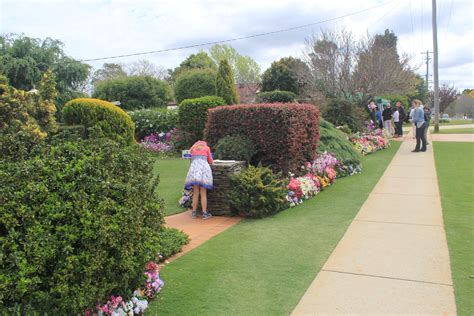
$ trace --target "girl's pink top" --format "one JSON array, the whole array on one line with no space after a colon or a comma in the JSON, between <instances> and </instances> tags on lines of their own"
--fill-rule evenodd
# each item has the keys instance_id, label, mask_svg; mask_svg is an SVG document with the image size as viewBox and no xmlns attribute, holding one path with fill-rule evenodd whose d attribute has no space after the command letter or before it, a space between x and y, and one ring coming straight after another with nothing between
<instances>
[{"instance_id":1,"label":"girl's pink top","mask_svg":"<svg viewBox=\"0 0 474 316\"><path fill-rule=\"evenodd\" d=\"M191 151L192 156L207 156L207 160L209 164L213 164L213 161L210 149L208 146L199 146L202 148L198 149L196 148L192 148Z\"/></svg>"}]
</instances>

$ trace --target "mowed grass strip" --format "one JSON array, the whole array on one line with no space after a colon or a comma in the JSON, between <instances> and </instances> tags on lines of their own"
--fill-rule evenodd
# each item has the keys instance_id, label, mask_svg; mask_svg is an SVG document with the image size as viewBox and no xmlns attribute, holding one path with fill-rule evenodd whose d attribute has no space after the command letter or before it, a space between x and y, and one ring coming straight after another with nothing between
<instances>
[{"instance_id":1,"label":"mowed grass strip","mask_svg":"<svg viewBox=\"0 0 474 316\"><path fill-rule=\"evenodd\" d=\"M474 315L474 240L474 232L473 228L474 220L474 143L450 142L434 142L434 152L444 220L450 256L452 276L454 284L456 302L458 315Z\"/></svg>"},{"instance_id":2,"label":"mowed grass strip","mask_svg":"<svg viewBox=\"0 0 474 316\"><path fill-rule=\"evenodd\" d=\"M182 192L184 188L185 179L191 162L187 159L171 158L167 159L157 158L154 167L154 173L159 174L160 182L157 189L158 196L164 199L165 203L165 212L167 216L185 211L185 209L179 206L178 202L182 195Z\"/></svg>"},{"instance_id":3,"label":"mowed grass strip","mask_svg":"<svg viewBox=\"0 0 474 316\"><path fill-rule=\"evenodd\" d=\"M363 174L337 180L334 185L310 200L295 208L289 209L269 218L257 220L246 220L231 228L163 268L160 275L166 282L164 289L150 306L148 315L288 315L297 304L329 256L381 176L401 144L392 141L392 147L363 158Z\"/></svg>"}]
</instances>

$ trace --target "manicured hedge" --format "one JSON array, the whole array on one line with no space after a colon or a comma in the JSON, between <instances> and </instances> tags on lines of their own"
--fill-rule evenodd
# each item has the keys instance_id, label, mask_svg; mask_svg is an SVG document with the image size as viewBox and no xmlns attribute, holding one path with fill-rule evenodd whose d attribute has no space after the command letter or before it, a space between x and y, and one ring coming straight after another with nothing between
<instances>
[{"instance_id":1,"label":"manicured hedge","mask_svg":"<svg viewBox=\"0 0 474 316\"><path fill-rule=\"evenodd\" d=\"M123 147L107 139L79 140L58 139L51 144L38 144L27 159L11 159L5 156L0 157L0 243L1 247L0 264L0 314L5 314L32 315L34 310L40 315L82 315L87 307L94 308L97 302L104 302L112 295L122 295L125 299L144 282L143 270L148 260L155 260L159 252L171 253L178 247L168 241L177 239L163 232L163 201L155 194L158 182L153 172L153 159L136 146Z\"/></svg>"},{"instance_id":2,"label":"manicured hedge","mask_svg":"<svg viewBox=\"0 0 474 316\"><path fill-rule=\"evenodd\" d=\"M181 102L179 106L178 119L178 125L181 130L190 134L194 140L198 140L203 138L203 133L205 126L207 118L208 109L227 104L221 97L213 96L206 96L202 97L193 99L187 99Z\"/></svg>"},{"instance_id":3,"label":"manicured hedge","mask_svg":"<svg viewBox=\"0 0 474 316\"><path fill-rule=\"evenodd\" d=\"M295 93L289 91L275 90L274 91L264 92L259 93L257 96L257 102L262 103L275 103L279 102L284 103L294 102L296 98L296 94Z\"/></svg>"},{"instance_id":4,"label":"manicured hedge","mask_svg":"<svg viewBox=\"0 0 474 316\"><path fill-rule=\"evenodd\" d=\"M71 125L84 125L86 130L93 127L95 131L99 131L103 136L128 145L133 143L135 138L135 126L129 115L122 109L109 102L97 99L89 98L80 98L69 101L64 107L62 115L66 124Z\"/></svg>"},{"instance_id":5,"label":"manicured hedge","mask_svg":"<svg viewBox=\"0 0 474 316\"><path fill-rule=\"evenodd\" d=\"M236 105L215 108L208 111L208 118L206 126L205 139L214 147L220 139L226 136L241 135L251 139L256 147L257 152L251 162L256 163L260 162L276 171L298 171L305 162L314 160L319 136L319 110L312 104L277 103L271 104Z\"/></svg>"}]
</instances>

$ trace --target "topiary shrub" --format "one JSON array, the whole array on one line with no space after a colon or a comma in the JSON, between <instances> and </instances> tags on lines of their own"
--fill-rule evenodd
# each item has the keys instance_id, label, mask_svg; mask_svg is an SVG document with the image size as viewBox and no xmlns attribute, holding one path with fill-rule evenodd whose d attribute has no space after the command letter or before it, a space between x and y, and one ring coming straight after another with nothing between
<instances>
[{"instance_id":1,"label":"topiary shrub","mask_svg":"<svg viewBox=\"0 0 474 316\"><path fill-rule=\"evenodd\" d=\"M278 212L288 207L287 195L288 191L286 187L287 183L281 180L267 167L258 167L250 166L239 174L234 175L230 178L232 189L229 194L230 203L240 215L256 218L261 218Z\"/></svg>"},{"instance_id":2,"label":"topiary shrub","mask_svg":"<svg viewBox=\"0 0 474 316\"><path fill-rule=\"evenodd\" d=\"M357 105L350 101L343 99L337 98L335 99L330 99L327 105L325 112L323 113L323 117L328 121L336 126L345 125L349 127L353 131L357 131L361 130L363 126L363 121L359 118L360 115L357 110Z\"/></svg>"},{"instance_id":3,"label":"topiary shrub","mask_svg":"<svg viewBox=\"0 0 474 316\"><path fill-rule=\"evenodd\" d=\"M334 127L335 126L323 119L320 119L320 135L317 152L322 153L326 151L335 155L337 159L341 161L344 165L359 165L361 157L359 153L354 147L348 138L348 135Z\"/></svg>"},{"instance_id":4,"label":"topiary shrub","mask_svg":"<svg viewBox=\"0 0 474 316\"><path fill-rule=\"evenodd\" d=\"M71 125L84 125L86 129L86 136L90 136L90 128L94 127L95 132L101 132L106 137L127 145L134 143L135 131L135 127L133 122L128 114L120 108L109 102L101 100L89 98L81 98L69 101L64 107L62 115L66 124Z\"/></svg>"},{"instance_id":5,"label":"topiary shrub","mask_svg":"<svg viewBox=\"0 0 474 316\"><path fill-rule=\"evenodd\" d=\"M236 89L232 72L231 66L227 60L220 60L219 66L216 78L216 95L221 97L225 100L227 104L239 104L239 96Z\"/></svg>"},{"instance_id":6,"label":"topiary shrub","mask_svg":"<svg viewBox=\"0 0 474 316\"><path fill-rule=\"evenodd\" d=\"M238 105L213 108L208 111L208 117L205 134L205 138L213 148L222 137L240 135L249 138L256 146L256 154L252 160L253 165L261 162L264 166L269 166L276 172L282 171L286 173L290 171L296 172L308 161L314 160L319 136L319 110L313 105L308 104L277 103L273 104Z\"/></svg>"},{"instance_id":7,"label":"topiary shrub","mask_svg":"<svg viewBox=\"0 0 474 316\"><path fill-rule=\"evenodd\" d=\"M129 110L139 109L155 107L165 107L172 98L172 91L170 86L166 81L157 79L150 76L131 76L127 77L120 77L102 81L97 83L92 97L110 101L120 101L120 106L122 109Z\"/></svg>"},{"instance_id":8,"label":"topiary shrub","mask_svg":"<svg viewBox=\"0 0 474 316\"><path fill-rule=\"evenodd\" d=\"M15 310L22 314L80 315L88 308L94 308L97 302L106 301L112 294L130 297L131 292L143 284L145 264L150 260L155 260L158 252L162 251L160 237L163 226L163 201L155 194L158 180L153 171L154 159L136 146L123 147L115 142L106 139L80 140L72 141L59 139L50 144L40 143L25 160L0 158L0 242L2 251L0 257L0 305L7 311Z\"/></svg>"},{"instance_id":9,"label":"topiary shrub","mask_svg":"<svg viewBox=\"0 0 474 316\"><path fill-rule=\"evenodd\" d=\"M178 103L181 103L183 100L188 99L199 98L199 97L216 95L216 80L215 71L211 69L194 69L185 72L179 75L176 82L175 87L175 97Z\"/></svg>"},{"instance_id":10,"label":"topiary shrub","mask_svg":"<svg viewBox=\"0 0 474 316\"><path fill-rule=\"evenodd\" d=\"M259 93L257 96L257 102L260 103L287 103L294 102L296 98L296 94L292 92L288 91L274 90L275 91L263 92Z\"/></svg>"},{"instance_id":11,"label":"topiary shrub","mask_svg":"<svg viewBox=\"0 0 474 316\"><path fill-rule=\"evenodd\" d=\"M128 113L135 124L135 135L137 139L142 139L147 136L155 132L159 133L162 132L167 132L178 126L178 110L156 109L146 109L144 110L139 110L133 111Z\"/></svg>"},{"instance_id":12,"label":"topiary shrub","mask_svg":"<svg viewBox=\"0 0 474 316\"><path fill-rule=\"evenodd\" d=\"M215 147L215 154L218 159L231 160L245 161L249 162L253 156L256 152L255 146L253 142L248 138L244 136L238 135L233 136L227 136L223 138L218 141Z\"/></svg>"},{"instance_id":13,"label":"topiary shrub","mask_svg":"<svg viewBox=\"0 0 474 316\"><path fill-rule=\"evenodd\" d=\"M181 102L179 106L178 115L178 125L180 129L192 135L194 140L198 140L203 138L203 133L209 109L226 104L226 102L221 97L213 96L207 96L193 99L187 99Z\"/></svg>"}]
</instances>

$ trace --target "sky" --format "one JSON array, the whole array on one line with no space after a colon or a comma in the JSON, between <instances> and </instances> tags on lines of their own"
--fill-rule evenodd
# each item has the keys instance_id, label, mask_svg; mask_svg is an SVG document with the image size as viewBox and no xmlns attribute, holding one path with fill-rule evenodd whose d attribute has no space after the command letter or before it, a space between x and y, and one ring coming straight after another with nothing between
<instances>
[{"instance_id":1,"label":"sky","mask_svg":"<svg viewBox=\"0 0 474 316\"><path fill-rule=\"evenodd\" d=\"M321 28L350 30L357 37L382 33L386 29L393 30L398 37L398 53L405 53L412 57L412 65L420 75L426 75L426 67L421 52L433 51L431 17L431 0L300 0L294 1L272 0L267 1L257 0L166 0L131 1L115 0L0 0L0 33L13 33L40 38L50 37L61 40L68 55L80 60L173 48L268 32L333 19L310 27L228 43L240 53L256 60L264 71L274 61L286 56L304 57L305 39L320 32ZM473 0L438 0L438 26L439 74L440 84L452 84L459 89L474 88L474 49ZM200 47L140 56L89 62L97 69L105 62L116 62L127 63L143 58L166 68L174 68L189 55L207 47ZM345 16L368 8L374 8L366 12ZM432 62L429 67L429 74L433 73Z\"/></svg>"}]
</instances>

